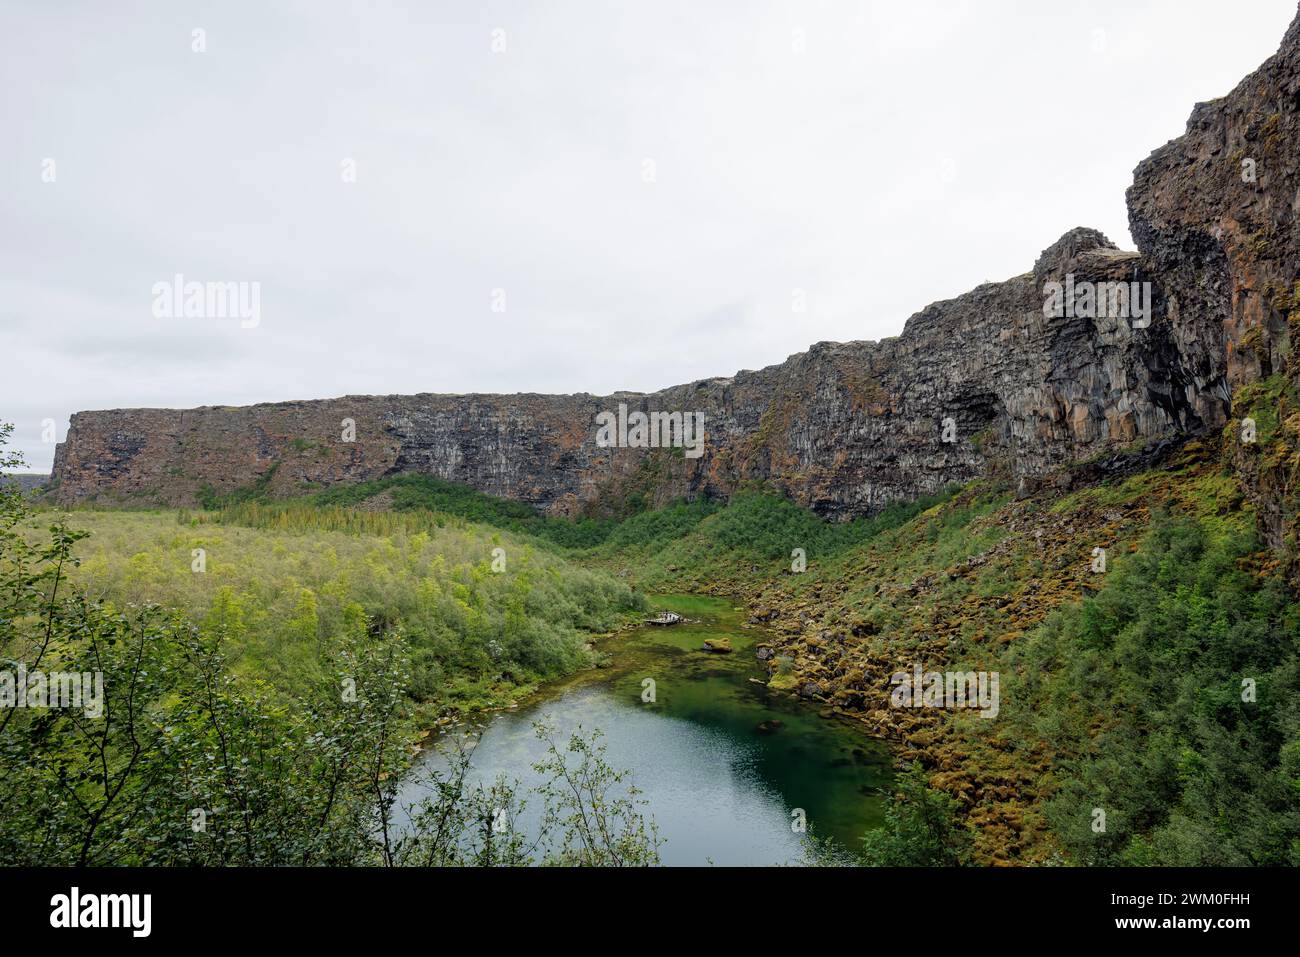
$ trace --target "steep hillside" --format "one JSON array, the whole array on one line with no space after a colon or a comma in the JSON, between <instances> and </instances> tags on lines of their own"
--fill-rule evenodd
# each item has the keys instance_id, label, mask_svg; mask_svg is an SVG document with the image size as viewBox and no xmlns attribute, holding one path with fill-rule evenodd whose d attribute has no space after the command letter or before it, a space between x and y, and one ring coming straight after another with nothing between
<instances>
[{"instance_id":1,"label":"steep hillside","mask_svg":"<svg viewBox=\"0 0 1300 957\"><path fill-rule=\"evenodd\" d=\"M1263 533L1271 546L1295 548L1298 533L1295 495L1300 469L1300 367L1292 351L1300 331L1300 144L1300 20L1291 24L1278 52L1225 97L1194 107L1185 135L1159 148L1137 168L1128 199L1131 228L1147 263L1166 291L1169 321L1180 350L1197 358L1185 366L1194 402L1203 409L1232 394L1233 433L1237 436L1236 466L1259 513ZM1251 418L1269 441L1242 441L1244 418Z\"/></svg>"},{"instance_id":2,"label":"steep hillside","mask_svg":"<svg viewBox=\"0 0 1300 957\"><path fill-rule=\"evenodd\" d=\"M769 683L894 743L900 768L917 762L929 787L952 796L977 864L1029 863L1227 865L1300 863L1300 799L1293 784L1300 767L1300 605L1255 529L1257 517L1232 469L1231 448L1217 439L1156 447L1059 474L1058 481L1028 497L982 482L917 512L896 511L859 526L827 526L792 504L748 494L670 534L626 535L623 545L596 549L591 555L642 589L702 590L741 597L776 638L758 651L769 667ZM895 675L921 672L995 674L1000 682L992 721L969 709L897 707ZM1107 815L1103 833L1092 828L1097 808Z\"/></svg>"}]
</instances>

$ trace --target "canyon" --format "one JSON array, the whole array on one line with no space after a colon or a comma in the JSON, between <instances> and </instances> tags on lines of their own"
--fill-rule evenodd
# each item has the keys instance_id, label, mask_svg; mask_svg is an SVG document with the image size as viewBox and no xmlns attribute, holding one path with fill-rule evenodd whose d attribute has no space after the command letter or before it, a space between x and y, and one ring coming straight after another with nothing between
<instances>
[{"instance_id":1,"label":"canyon","mask_svg":"<svg viewBox=\"0 0 1300 957\"><path fill-rule=\"evenodd\" d=\"M409 472L428 474L562 515L609 514L684 497L727 497L746 484L763 483L830 519L843 520L983 476L1032 490L1064 466L1129 454L1144 446L1221 429L1236 417L1234 395L1255 384L1297 382L1290 346L1300 320L1300 164L1300 23L1297 18L1275 54L1224 98L1195 105L1184 133L1139 163L1126 199L1137 251L1123 251L1094 229L1074 228L1048 247L1026 273L928 306L908 319L900 336L877 341L821 342L768 368L674 386L649 394L355 396L248 406L78 412L55 454L50 495L57 503L183 506L251 487L273 496ZM709 424L703 454L694 459L673 448L605 448L597 442L597 416L622 404L634 411L696 413ZM1234 461L1270 543L1279 546L1294 530L1289 461L1243 445ZM1045 288L1070 282L1150 284L1149 321L1044 314ZM944 435L944 420L955 425L955 442ZM1283 414L1279 430L1300 429Z\"/></svg>"}]
</instances>

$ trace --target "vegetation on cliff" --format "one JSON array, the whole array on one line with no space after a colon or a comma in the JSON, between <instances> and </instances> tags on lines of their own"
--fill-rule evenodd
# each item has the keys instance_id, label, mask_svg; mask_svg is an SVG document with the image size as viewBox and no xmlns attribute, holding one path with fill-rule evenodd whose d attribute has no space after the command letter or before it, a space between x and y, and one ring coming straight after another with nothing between
<instances>
[{"instance_id":1,"label":"vegetation on cliff","mask_svg":"<svg viewBox=\"0 0 1300 957\"><path fill-rule=\"evenodd\" d=\"M1057 613L1012 649L1011 721L1045 743L1054 755L1046 814L1052 832L1073 861L1090 864L1198 866L1300 865L1300 608L1278 575L1262 571L1259 543L1253 533L1163 511L1154 517L1139 549L1118 563L1098 593Z\"/></svg>"},{"instance_id":2,"label":"vegetation on cliff","mask_svg":"<svg viewBox=\"0 0 1300 957\"><path fill-rule=\"evenodd\" d=\"M744 596L780 636L769 660L773 684L861 721L870 732L897 742L901 763L922 767L930 788L951 800L959 827L969 833L968 859L976 863L1221 864L1295 864L1300 843L1300 670L1296 666L1300 610L1277 561L1256 537L1254 512L1213 446L1192 442L1153 469L1022 500L977 484L844 550L808 548L807 570L795 573L784 550L818 540L789 534L788 506L754 499L719 511L697 530L636 568L658 587L705 587ZM971 712L892 707L890 676L919 664L927 669L1000 673L1002 711L990 722ZM873 834L868 857L877 862L952 861L941 801L928 801L904 778L893 820L895 839ZM717 534L734 506L748 533L728 540ZM921 843L917 833L945 833Z\"/></svg>"}]
</instances>

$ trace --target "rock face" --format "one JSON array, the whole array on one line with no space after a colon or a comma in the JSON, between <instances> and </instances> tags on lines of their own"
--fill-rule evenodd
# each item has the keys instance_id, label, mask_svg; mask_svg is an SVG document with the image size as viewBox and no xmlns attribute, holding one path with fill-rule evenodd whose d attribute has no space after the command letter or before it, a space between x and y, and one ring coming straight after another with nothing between
<instances>
[{"instance_id":1,"label":"rock face","mask_svg":"<svg viewBox=\"0 0 1300 957\"><path fill-rule=\"evenodd\" d=\"M1274 548L1297 536L1294 490L1300 462L1300 416L1293 403L1300 383L1300 366L1291 351L1300 333L1300 54L1300 16L1288 29L1278 52L1225 97L1195 106L1183 136L1165 145L1140 164L1127 194L1131 229L1150 269L1158 276L1166 295L1168 321L1200 412L1267 380L1268 412L1279 420L1268 443L1243 443L1234 428L1236 469L1257 509L1265 537ZM1252 410L1239 401L1234 411L1239 418Z\"/></svg>"},{"instance_id":2,"label":"rock face","mask_svg":"<svg viewBox=\"0 0 1300 957\"><path fill-rule=\"evenodd\" d=\"M1232 389L1285 370L1299 293L1295 223L1300 206L1300 19L1277 54L1224 99L1195 107L1187 134L1156 151L1138 167L1127 201L1140 252L1123 252L1094 230L1074 229L1046 250L1030 272L930 306L910 318L900 336L876 342L819 343L775 366L641 394L369 396L227 408L85 412L74 415L67 439L56 451L52 493L57 501L192 503L204 495L259 485L274 495L405 472L422 472L563 514L619 509L634 494L655 505L680 496L727 496L744 482L764 481L830 518L849 518L983 475L1028 482L1062 465L1138 442L1221 427L1231 418ZM699 458L675 449L605 448L597 443L597 414L627 409L702 414L706 442ZM1148 290L1146 317L1115 308L1045 309L1053 282L1074 287L1113 282ZM1247 158L1254 159L1254 182L1242 178Z\"/></svg>"},{"instance_id":3,"label":"rock face","mask_svg":"<svg viewBox=\"0 0 1300 957\"><path fill-rule=\"evenodd\" d=\"M1206 411L1182 383L1180 357L1159 314L1148 329L1135 329L1124 319L1045 317L1043 286L1048 281L1127 281L1143 274L1137 254L1121 252L1094 230L1074 230L1044 253L1034 271L931 306L909 319L902 335L879 342L821 343L769 369L677 386L649 395L435 395L358 397L229 408L87 412L74 415L67 439L55 453L56 500L149 501L172 505L193 503L207 488L219 494L261 483L271 494L289 494L313 485L358 481L401 472L422 472L561 513L614 507L630 494L643 493L653 502L694 495L726 496L743 481L767 481L828 517L851 517L996 470L1011 476L1033 475L1115 445L1204 426ZM686 449L601 448L597 441L597 415L626 409L702 414L705 437L702 455L691 457Z\"/></svg>"},{"instance_id":4,"label":"rock face","mask_svg":"<svg viewBox=\"0 0 1300 957\"><path fill-rule=\"evenodd\" d=\"M1139 165L1127 195L1131 229L1141 251L1167 292L1169 321L1181 351L1189 360L1190 386L1213 402L1212 393L1224 383L1231 388L1282 369L1289 351L1288 313L1294 309L1295 284L1300 277L1300 237L1295 229L1300 203L1300 16L1289 28L1279 51L1224 98L1194 106L1185 135L1161 147Z\"/></svg>"}]
</instances>

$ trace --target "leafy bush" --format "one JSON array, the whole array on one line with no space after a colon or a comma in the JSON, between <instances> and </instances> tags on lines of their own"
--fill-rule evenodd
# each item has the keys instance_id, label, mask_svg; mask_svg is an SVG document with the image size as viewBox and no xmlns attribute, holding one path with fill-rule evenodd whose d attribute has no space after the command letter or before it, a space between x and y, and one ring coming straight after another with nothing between
<instances>
[{"instance_id":1,"label":"leafy bush","mask_svg":"<svg viewBox=\"0 0 1300 957\"><path fill-rule=\"evenodd\" d=\"M179 523L168 514L143 512L76 512L73 519L79 529L93 533L72 581L120 607L151 602L177 609L210 627L222 627L234 669L264 678L287 690L300 690L320 675L320 647L364 618L381 631L399 629L412 657L414 695L432 710L499 704L539 681L570 673L591 660L585 646L593 632L612 630L626 613L642 608L644 599L608 575L574 566L547 549L469 524L403 523L401 516L305 507L266 511L259 527L217 524L201 513ZM376 535L313 529L337 527L346 515L375 528ZM203 550L204 572L193 572L194 551ZM246 505L242 514L256 518L263 506Z\"/></svg>"},{"instance_id":2,"label":"leafy bush","mask_svg":"<svg viewBox=\"0 0 1300 957\"><path fill-rule=\"evenodd\" d=\"M956 801L948 795L928 787L925 774L919 764L915 764L898 775L894 783L896 791L893 802L886 807L884 826L863 836L862 862L870 866L915 867L954 866L968 862L969 837L956 820Z\"/></svg>"},{"instance_id":3,"label":"leafy bush","mask_svg":"<svg viewBox=\"0 0 1300 957\"><path fill-rule=\"evenodd\" d=\"M1048 804L1049 823L1073 858L1083 864L1178 866L1300 864L1300 611L1278 577L1260 573L1251 559L1259 547L1252 534L1213 533L1201 522L1159 514L1139 552L1117 562L1100 591L1080 604L1060 611L1017 647L1012 661L1024 688L1007 696L1028 698L1017 714L1058 753L1057 792Z\"/></svg>"}]
</instances>

